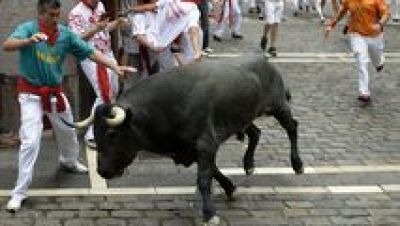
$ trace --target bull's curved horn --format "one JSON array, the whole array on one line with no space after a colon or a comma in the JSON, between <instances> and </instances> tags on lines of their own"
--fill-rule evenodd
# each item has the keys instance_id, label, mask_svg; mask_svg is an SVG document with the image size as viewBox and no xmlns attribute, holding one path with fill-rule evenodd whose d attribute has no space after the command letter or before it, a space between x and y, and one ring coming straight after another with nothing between
<instances>
[{"instance_id":1,"label":"bull's curved horn","mask_svg":"<svg viewBox=\"0 0 400 226\"><path fill-rule=\"evenodd\" d=\"M94 119L94 112L92 112L90 116L82 121L78 122L68 122L64 119L60 117L60 118L63 122L65 124L70 127L78 129L83 129L87 127L93 123Z\"/></svg>"},{"instance_id":2,"label":"bull's curved horn","mask_svg":"<svg viewBox=\"0 0 400 226\"><path fill-rule=\"evenodd\" d=\"M120 107L116 106L113 106L111 110L111 114L115 117L111 118L107 118L105 119L108 125L112 127L118 126L119 125L124 121L126 117L126 113L124 109Z\"/></svg>"}]
</instances>

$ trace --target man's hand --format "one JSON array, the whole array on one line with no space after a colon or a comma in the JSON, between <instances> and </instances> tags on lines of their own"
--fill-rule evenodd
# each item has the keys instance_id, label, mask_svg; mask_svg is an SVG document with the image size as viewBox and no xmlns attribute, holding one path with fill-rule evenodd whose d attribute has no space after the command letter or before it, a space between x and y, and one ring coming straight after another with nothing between
<instances>
[{"instance_id":1,"label":"man's hand","mask_svg":"<svg viewBox=\"0 0 400 226\"><path fill-rule=\"evenodd\" d=\"M107 26L109 22L109 18L107 18L105 19L100 21L96 23L95 28L97 32L104 30Z\"/></svg>"},{"instance_id":2,"label":"man's hand","mask_svg":"<svg viewBox=\"0 0 400 226\"><path fill-rule=\"evenodd\" d=\"M37 33L33 35L29 38L29 42L32 44L37 43L42 41L46 41L48 38L48 36L46 34L42 33Z\"/></svg>"},{"instance_id":3,"label":"man's hand","mask_svg":"<svg viewBox=\"0 0 400 226\"><path fill-rule=\"evenodd\" d=\"M123 27L128 27L130 24L129 19L125 17L118 17L117 21L118 25L118 26Z\"/></svg>"},{"instance_id":4,"label":"man's hand","mask_svg":"<svg viewBox=\"0 0 400 226\"><path fill-rule=\"evenodd\" d=\"M379 23L375 23L377 24L373 24L372 27L374 30L379 32L383 30L383 25Z\"/></svg>"},{"instance_id":5,"label":"man's hand","mask_svg":"<svg viewBox=\"0 0 400 226\"><path fill-rule=\"evenodd\" d=\"M137 71L137 69L133 67L127 66L122 66L116 65L111 69L114 71L118 74L119 77L124 79L125 78L129 77L132 73L136 73Z\"/></svg>"}]
</instances>

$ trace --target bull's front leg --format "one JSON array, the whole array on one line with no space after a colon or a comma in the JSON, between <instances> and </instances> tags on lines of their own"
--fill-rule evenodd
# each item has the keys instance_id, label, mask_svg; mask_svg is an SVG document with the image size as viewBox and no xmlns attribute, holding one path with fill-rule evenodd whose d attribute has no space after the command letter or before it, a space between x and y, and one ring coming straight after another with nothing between
<instances>
[{"instance_id":1,"label":"bull's front leg","mask_svg":"<svg viewBox=\"0 0 400 226\"><path fill-rule=\"evenodd\" d=\"M253 122L250 126L245 129L245 133L247 134L249 141L248 146L243 159L243 164L246 175L250 175L253 174L254 170L254 155L257 144L258 144L261 131Z\"/></svg>"},{"instance_id":2,"label":"bull's front leg","mask_svg":"<svg viewBox=\"0 0 400 226\"><path fill-rule=\"evenodd\" d=\"M292 116L289 106L286 105L284 108L279 111L274 113L274 117L278 120L281 125L286 131L288 135L290 141L291 147L291 152L290 154L292 167L294 170L296 174L301 174L304 172L303 163L299 155L298 150L297 139L298 141L298 123Z\"/></svg>"},{"instance_id":3,"label":"bull's front leg","mask_svg":"<svg viewBox=\"0 0 400 226\"><path fill-rule=\"evenodd\" d=\"M216 214L216 210L215 207L211 201L211 194L212 178L214 174L215 156L216 158L217 145L208 143L208 142L201 141L198 145L197 156L198 154L197 185L199 190L201 194L203 203L203 218L206 225L219 225L219 218Z\"/></svg>"}]
</instances>

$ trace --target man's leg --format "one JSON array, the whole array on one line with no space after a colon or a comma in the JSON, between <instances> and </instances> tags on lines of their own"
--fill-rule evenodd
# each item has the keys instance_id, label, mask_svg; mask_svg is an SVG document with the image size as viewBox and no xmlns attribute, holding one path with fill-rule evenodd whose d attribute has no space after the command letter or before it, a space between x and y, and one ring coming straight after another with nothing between
<instances>
[{"instance_id":1,"label":"man's leg","mask_svg":"<svg viewBox=\"0 0 400 226\"><path fill-rule=\"evenodd\" d=\"M374 38L369 38L368 41L368 47L369 55L371 59L372 63L375 67L378 72L379 72L383 69L384 61L384 41L383 34L380 35Z\"/></svg>"},{"instance_id":2,"label":"man's leg","mask_svg":"<svg viewBox=\"0 0 400 226\"><path fill-rule=\"evenodd\" d=\"M92 86L96 95L95 101L92 107L92 112L100 104L104 103L101 92L101 86L99 83L97 72L97 64L90 60L85 60L81 62L82 69L88 80ZM104 90L104 92L108 92L111 100L115 100L118 93L119 86L118 85L118 76L111 70L107 68L108 81L110 90ZM93 126L89 126L89 127L85 135L85 140L89 146L95 148L93 130Z\"/></svg>"},{"instance_id":3,"label":"man's leg","mask_svg":"<svg viewBox=\"0 0 400 226\"><path fill-rule=\"evenodd\" d=\"M200 60L201 56L200 32L200 28L197 26L191 26L188 31L190 40L191 42L194 53L194 57L193 57L195 61L196 61Z\"/></svg>"},{"instance_id":4,"label":"man's leg","mask_svg":"<svg viewBox=\"0 0 400 226\"><path fill-rule=\"evenodd\" d=\"M229 12L229 4L227 4L228 0L225 0L221 8L221 12L216 15L218 15L216 19L218 22L216 26L215 30L213 34L213 39L216 41L222 41L221 37L224 32L228 20ZM222 17L222 18L219 17L223 16Z\"/></svg>"},{"instance_id":5,"label":"man's leg","mask_svg":"<svg viewBox=\"0 0 400 226\"><path fill-rule=\"evenodd\" d=\"M393 21L397 23L400 22L400 17L399 13L400 15L399 8L399 0L392 0L391 5L392 11L392 15Z\"/></svg>"},{"instance_id":6,"label":"man's leg","mask_svg":"<svg viewBox=\"0 0 400 226\"><path fill-rule=\"evenodd\" d=\"M18 170L18 177L15 188L12 192L12 196L6 207L8 211L14 212L17 211L21 208L22 201L27 197L26 193L32 180L35 162L36 162L39 152L43 127L42 116L42 106L39 96L28 94L20 94L18 99L20 104L21 114L20 138L21 142L19 153Z\"/></svg>"},{"instance_id":7,"label":"man's leg","mask_svg":"<svg viewBox=\"0 0 400 226\"><path fill-rule=\"evenodd\" d=\"M209 17L208 1L201 2L203 3L198 4L198 6L200 13L200 25L203 32L203 42L202 49L205 50L209 48L209 24L208 15Z\"/></svg>"},{"instance_id":8,"label":"man's leg","mask_svg":"<svg viewBox=\"0 0 400 226\"><path fill-rule=\"evenodd\" d=\"M351 47L358 65L359 83L359 100L363 101L368 99L368 101L370 101L369 97L370 93L368 85L369 85L368 64L369 60L368 55L368 49L367 44L363 36L351 34L350 39Z\"/></svg>"},{"instance_id":9,"label":"man's leg","mask_svg":"<svg viewBox=\"0 0 400 226\"><path fill-rule=\"evenodd\" d=\"M233 8L233 22L232 26L233 28L232 33L232 37L236 39L243 39L243 37L241 34L241 22L242 18L241 11L238 0L232 0Z\"/></svg>"},{"instance_id":10,"label":"man's leg","mask_svg":"<svg viewBox=\"0 0 400 226\"><path fill-rule=\"evenodd\" d=\"M87 168L78 162L79 152L79 146L75 129L71 128L63 123L59 118L63 118L65 121L72 122L73 118L69 102L63 94L64 102L66 106L66 110L63 112L57 113L56 108L56 99L53 97L52 102L53 112L47 114L48 117L52 125L58 150L60 153L59 160L61 168L74 173L87 173Z\"/></svg>"}]
</instances>

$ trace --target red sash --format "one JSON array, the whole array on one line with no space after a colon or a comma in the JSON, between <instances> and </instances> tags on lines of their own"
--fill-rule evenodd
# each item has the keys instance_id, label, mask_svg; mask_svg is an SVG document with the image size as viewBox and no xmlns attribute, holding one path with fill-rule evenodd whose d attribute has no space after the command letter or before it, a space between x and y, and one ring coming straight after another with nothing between
<instances>
[{"instance_id":1,"label":"red sash","mask_svg":"<svg viewBox=\"0 0 400 226\"><path fill-rule=\"evenodd\" d=\"M67 109L66 108L64 100L62 96L62 89L61 85L58 85L54 87L42 86L35 86L31 84L25 79L21 77L18 80L17 87L18 93L27 93L34 94L40 96L42 105L42 109L47 112L52 112L51 105L51 96L55 96L57 101L56 104L56 108L57 112L63 112Z\"/></svg>"},{"instance_id":2,"label":"red sash","mask_svg":"<svg viewBox=\"0 0 400 226\"><path fill-rule=\"evenodd\" d=\"M233 3L232 1L234 0L224 0L224 4L223 4L219 20L218 19L218 23L221 23L224 18L225 5L226 1L228 1L229 7L229 16L228 14L229 18L228 17L229 21L229 27L231 27L233 23Z\"/></svg>"},{"instance_id":3,"label":"red sash","mask_svg":"<svg viewBox=\"0 0 400 226\"><path fill-rule=\"evenodd\" d=\"M104 103L110 103L111 98L110 97L110 86L109 77L106 66L105 66L101 64L97 64L97 69L96 67L97 72L98 86L99 84L100 93Z\"/></svg>"}]
</instances>

